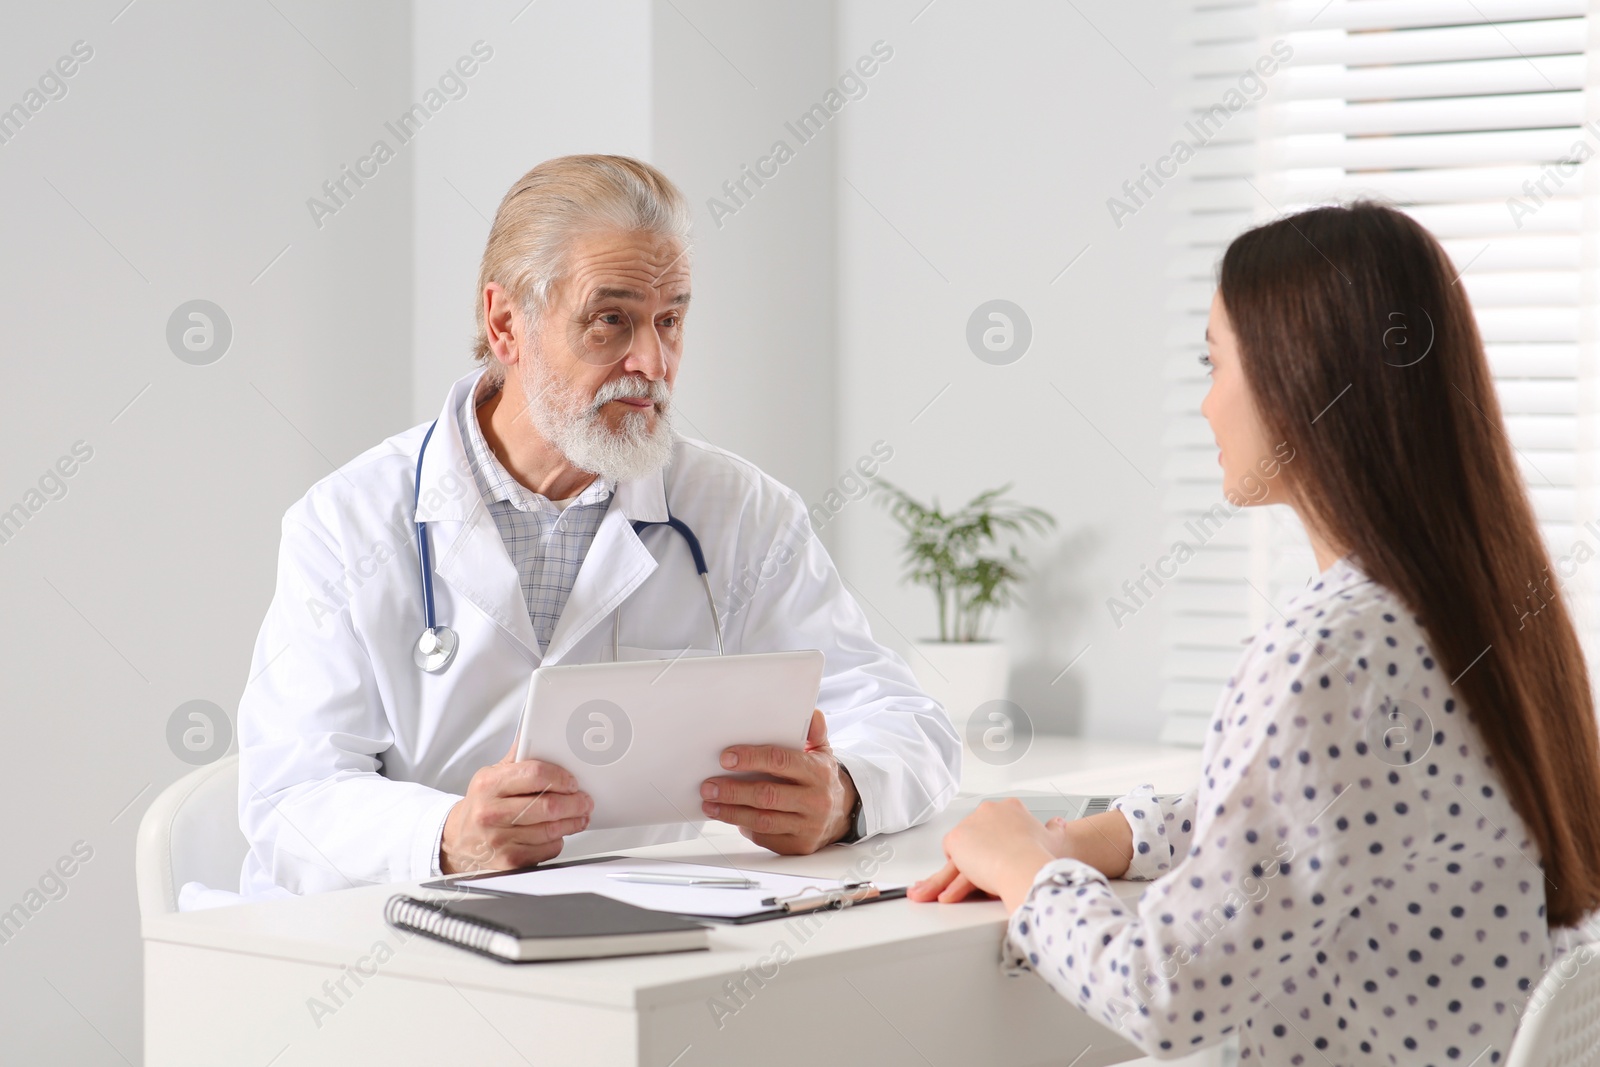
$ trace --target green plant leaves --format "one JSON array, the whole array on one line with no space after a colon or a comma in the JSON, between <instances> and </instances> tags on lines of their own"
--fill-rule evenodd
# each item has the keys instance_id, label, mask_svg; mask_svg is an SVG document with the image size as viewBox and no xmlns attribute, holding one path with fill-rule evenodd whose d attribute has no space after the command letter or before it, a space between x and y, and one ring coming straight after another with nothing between
<instances>
[{"instance_id":1,"label":"green plant leaves","mask_svg":"<svg viewBox=\"0 0 1600 1067\"><path fill-rule=\"evenodd\" d=\"M1014 544L1001 551L1001 538L1043 533L1057 526L1054 517L1043 510L1004 499L1012 483L979 494L958 510L947 515L939 507L937 499L927 506L881 478L874 485L873 493L904 531L903 555L906 581L932 589L937 601L940 641L979 641L985 624L995 611L1014 602L1016 585L1025 575L1024 561Z\"/></svg>"}]
</instances>

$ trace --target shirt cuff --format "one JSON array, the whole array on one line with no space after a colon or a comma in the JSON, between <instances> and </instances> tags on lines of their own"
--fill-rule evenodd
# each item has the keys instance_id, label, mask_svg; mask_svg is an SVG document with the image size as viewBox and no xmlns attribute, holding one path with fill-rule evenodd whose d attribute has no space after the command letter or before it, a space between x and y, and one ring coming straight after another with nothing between
<instances>
[{"instance_id":1,"label":"shirt cuff","mask_svg":"<svg viewBox=\"0 0 1600 1067\"><path fill-rule=\"evenodd\" d=\"M834 748L833 756L849 775L861 803L861 820L862 834L858 840L863 840L879 832L881 821L874 821L881 810L876 797L870 794L875 785L872 765L866 761Z\"/></svg>"},{"instance_id":2,"label":"shirt cuff","mask_svg":"<svg viewBox=\"0 0 1600 1067\"><path fill-rule=\"evenodd\" d=\"M1043 866L1035 876L1024 904L1031 904L1040 886L1046 883L1064 887L1081 885L1091 882L1096 882L1109 885L1109 881L1103 873L1089 864L1073 858L1058 858Z\"/></svg>"},{"instance_id":3,"label":"shirt cuff","mask_svg":"<svg viewBox=\"0 0 1600 1067\"><path fill-rule=\"evenodd\" d=\"M1029 938L1035 934L1036 913L1035 900L1041 886L1048 885L1067 887L1097 883L1109 887L1109 883L1102 872L1088 864L1073 858L1061 858L1048 863L1035 875L1027 897L1008 922L1002 946L1002 968L1007 975L1015 976L1032 971L1030 954L1038 951L1029 947Z\"/></svg>"},{"instance_id":4,"label":"shirt cuff","mask_svg":"<svg viewBox=\"0 0 1600 1067\"><path fill-rule=\"evenodd\" d=\"M1132 858L1124 879L1148 881L1159 878L1172 868L1175 849L1166 833L1163 808L1156 800L1156 793L1152 785L1142 785L1111 803L1110 808L1121 812L1132 830Z\"/></svg>"},{"instance_id":5,"label":"shirt cuff","mask_svg":"<svg viewBox=\"0 0 1600 1067\"><path fill-rule=\"evenodd\" d=\"M441 797L437 808L420 820L413 863L414 871L427 871L413 875L416 879L435 878L442 876L441 861L442 838L445 822L456 803L464 798L460 796L448 794Z\"/></svg>"}]
</instances>

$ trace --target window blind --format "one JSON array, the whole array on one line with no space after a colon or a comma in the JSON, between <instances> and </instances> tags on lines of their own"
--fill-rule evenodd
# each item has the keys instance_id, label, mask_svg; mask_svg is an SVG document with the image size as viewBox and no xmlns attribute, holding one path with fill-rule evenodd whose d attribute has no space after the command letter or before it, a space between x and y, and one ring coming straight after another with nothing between
<instances>
[{"instance_id":1,"label":"window blind","mask_svg":"<svg viewBox=\"0 0 1600 1067\"><path fill-rule=\"evenodd\" d=\"M1244 639L1318 570L1294 515L1283 507L1231 509L1221 497L1214 443L1197 409L1208 383L1198 362L1217 260L1231 237L1251 225L1306 206L1363 196L1381 198L1412 215L1441 239L1473 304L1495 376L1509 435L1555 565L1546 580L1569 599L1591 658L1599 626L1593 590L1600 586L1600 524L1597 520L1595 444L1596 233L1600 194L1600 138L1591 37L1600 21L1587 18L1588 0L1258 0L1191 4L1183 24L1189 58L1182 106L1195 115L1214 105L1224 87L1279 41L1293 53L1256 101L1243 108L1196 155L1174 196L1172 329L1169 336L1166 504L1171 539L1195 545L1195 519L1219 503L1229 515L1164 590L1163 741L1198 744ZM1505 609L1529 611L1537 601Z\"/></svg>"}]
</instances>

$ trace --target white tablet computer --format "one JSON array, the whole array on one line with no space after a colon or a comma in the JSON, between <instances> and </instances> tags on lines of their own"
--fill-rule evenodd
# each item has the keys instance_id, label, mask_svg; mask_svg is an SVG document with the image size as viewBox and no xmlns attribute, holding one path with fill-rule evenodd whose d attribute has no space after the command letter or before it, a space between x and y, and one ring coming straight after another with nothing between
<instances>
[{"instance_id":1,"label":"white tablet computer","mask_svg":"<svg viewBox=\"0 0 1600 1067\"><path fill-rule=\"evenodd\" d=\"M570 771L594 801L589 830L704 820L699 787L707 777L736 775L720 767L721 750L735 743L803 748L820 687L825 657L819 649L782 652L549 666L534 670L519 730L516 758L551 761Z\"/></svg>"}]
</instances>

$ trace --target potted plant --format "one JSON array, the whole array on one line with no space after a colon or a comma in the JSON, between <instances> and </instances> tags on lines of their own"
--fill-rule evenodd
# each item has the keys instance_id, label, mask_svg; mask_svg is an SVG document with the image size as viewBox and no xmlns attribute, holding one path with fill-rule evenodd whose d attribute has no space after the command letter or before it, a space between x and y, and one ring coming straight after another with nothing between
<instances>
[{"instance_id":1,"label":"potted plant","mask_svg":"<svg viewBox=\"0 0 1600 1067\"><path fill-rule=\"evenodd\" d=\"M980 493L950 515L940 509L937 499L927 506L881 478L875 483L874 494L904 531L905 580L931 589L937 602L938 637L913 642L912 667L922 687L944 705L958 731L964 734L967 718L985 701L1005 698L1009 666L1006 646L983 636L997 611L1015 601L1017 584L1025 575L1023 559L1011 539L1053 529L1057 522L1048 512L1004 499L1010 484Z\"/></svg>"}]
</instances>

